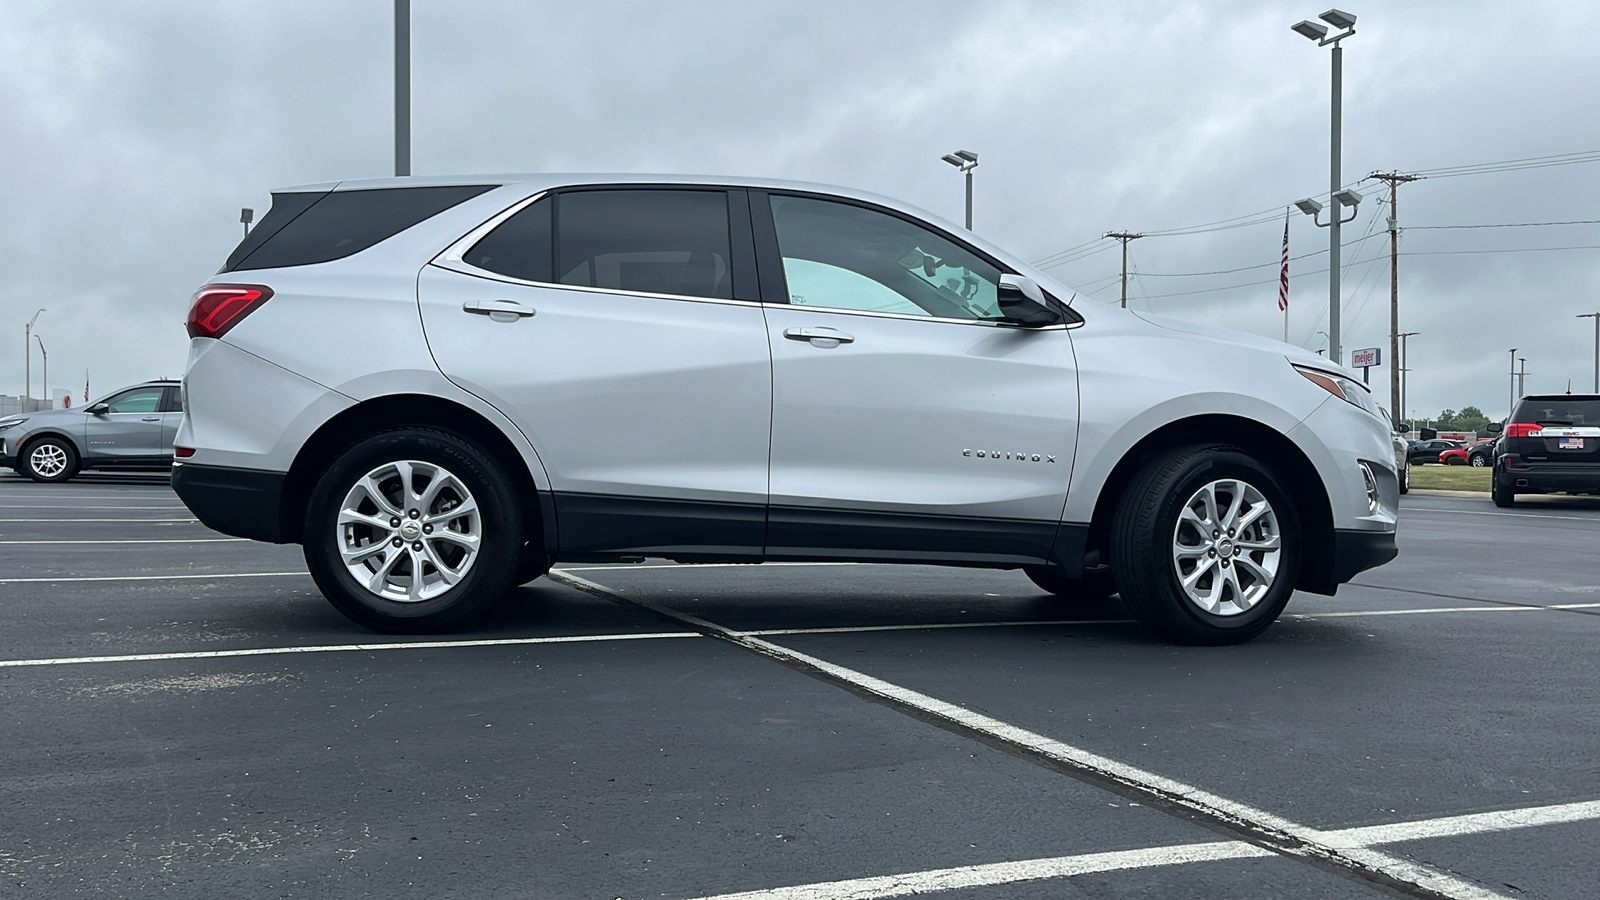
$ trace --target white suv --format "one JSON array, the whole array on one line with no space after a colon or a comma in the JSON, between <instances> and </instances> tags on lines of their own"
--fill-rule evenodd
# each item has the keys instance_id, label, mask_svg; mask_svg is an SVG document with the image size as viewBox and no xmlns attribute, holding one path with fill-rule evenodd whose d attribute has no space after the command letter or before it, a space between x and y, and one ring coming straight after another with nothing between
<instances>
[{"instance_id":1,"label":"white suv","mask_svg":"<svg viewBox=\"0 0 1600 900\"><path fill-rule=\"evenodd\" d=\"M664 177L525 176L349 182L288 189L195 299L174 488L202 521L223 533L301 545L317 585L343 613L375 630L421 632L457 626L558 561L714 561L833 560L1021 568L1045 591L1077 599L1118 593L1141 622L1173 641L1244 642L1274 622L1295 588L1323 593L1394 556L1398 489L1388 431L1363 385L1327 361L1282 343L1086 303L1029 266L974 235L892 200L840 189L773 181Z\"/></svg>"}]
</instances>

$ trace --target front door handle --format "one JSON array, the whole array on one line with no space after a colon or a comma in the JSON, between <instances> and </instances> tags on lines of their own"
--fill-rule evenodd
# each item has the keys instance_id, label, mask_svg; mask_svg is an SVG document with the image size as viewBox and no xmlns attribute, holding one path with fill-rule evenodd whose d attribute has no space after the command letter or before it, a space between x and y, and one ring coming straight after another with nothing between
<instances>
[{"instance_id":1,"label":"front door handle","mask_svg":"<svg viewBox=\"0 0 1600 900\"><path fill-rule=\"evenodd\" d=\"M785 338L798 341L807 341L820 348L829 349L845 344L854 342L855 338L850 334L824 326L813 328L787 328L783 333Z\"/></svg>"},{"instance_id":2,"label":"front door handle","mask_svg":"<svg viewBox=\"0 0 1600 900\"><path fill-rule=\"evenodd\" d=\"M487 316L498 322L514 322L521 318L534 317L537 311L514 300L502 299L485 301L472 300L463 303L462 308L465 313Z\"/></svg>"},{"instance_id":3,"label":"front door handle","mask_svg":"<svg viewBox=\"0 0 1600 900\"><path fill-rule=\"evenodd\" d=\"M159 422L161 417L145 417L140 420L146 422Z\"/></svg>"}]
</instances>

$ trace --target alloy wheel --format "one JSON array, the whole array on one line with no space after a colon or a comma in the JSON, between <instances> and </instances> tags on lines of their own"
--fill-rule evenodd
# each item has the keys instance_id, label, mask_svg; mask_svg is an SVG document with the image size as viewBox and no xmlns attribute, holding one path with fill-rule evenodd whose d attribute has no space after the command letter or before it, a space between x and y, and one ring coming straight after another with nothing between
<instances>
[{"instance_id":1,"label":"alloy wheel","mask_svg":"<svg viewBox=\"0 0 1600 900\"><path fill-rule=\"evenodd\" d=\"M1276 577L1283 552L1282 538L1276 513L1261 491L1242 479L1223 479L1204 485L1184 504L1172 535L1172 563L1181 589L1188 600L1204 612L1220 616L1234 616L1248 611L1266 596Z\"/></svg>"},{"instance_id":2,"label":"alloy wheel","mask_svg":"<svg viewBox=\"0 0 1600 900\"><path fill-rule=\"evenodd\" d=\"M336 518L337 543L346 571L369 592L385 599L401 602L421 602L447 592L465 576L479 555L483 526L476 501L462 480L440 465L416 460L401 460L376 467L350 486Z\"/></svg>"},{"instance_id":3,"label":"alloy wheel","mask_svg":"<svg viewBox=\"0 0 1600 900\"><path fill-rule=\"evenodd\" d=\"M68 459L65 449L54 443L45 442L38 445L28 454L29 465L34 473L41 477L52 478L59 476L67 469Z\"/></svg>"}]
</instances>

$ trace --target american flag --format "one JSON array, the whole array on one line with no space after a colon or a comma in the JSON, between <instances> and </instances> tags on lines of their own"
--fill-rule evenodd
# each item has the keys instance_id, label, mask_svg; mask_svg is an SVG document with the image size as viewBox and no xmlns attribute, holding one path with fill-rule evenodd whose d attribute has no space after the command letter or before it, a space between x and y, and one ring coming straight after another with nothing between
<instances>
[{"instance_id":1,"label":"american flag","mask_svg":"<svg viewBox=\"0 0 1600 900\"><path fill-rule=\"evenodd\" d=\"M1280 311L1286 312L1288 307L1289 279L1289 215L1286 210L1285 226L1282 246L1281 265L1279 285L1278 306Z\"/></svg>"}]
</instances>

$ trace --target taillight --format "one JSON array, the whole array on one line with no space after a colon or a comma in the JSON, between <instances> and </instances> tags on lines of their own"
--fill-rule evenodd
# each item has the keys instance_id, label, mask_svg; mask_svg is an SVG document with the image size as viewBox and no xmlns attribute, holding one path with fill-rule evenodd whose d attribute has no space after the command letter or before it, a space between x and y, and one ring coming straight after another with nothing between
<instances>
[{"instance_id":1,"label":"taillight","mask_svg":"<svg viewBox=\"0 0 1600 900\"><path fill-rule=\"evenodd\" d=\"M1539 436L1542 431L1542 426L1534 423L1510 423L1506 425L1504 433L1506 437L1532 437Z\"/></svg>"},{"instance_id":2,"label":"taillight","mask_svg":"<svg viewBox=\"0 0 1600 900\"><path fill-rule=\"evenodd\" d=\"M186 322L189 337L202 337L219 338L246 316L267 301L274 294L270 287L260 285L216 284L201 288L195 295Z\"/></svg>"}]
</instances>

